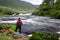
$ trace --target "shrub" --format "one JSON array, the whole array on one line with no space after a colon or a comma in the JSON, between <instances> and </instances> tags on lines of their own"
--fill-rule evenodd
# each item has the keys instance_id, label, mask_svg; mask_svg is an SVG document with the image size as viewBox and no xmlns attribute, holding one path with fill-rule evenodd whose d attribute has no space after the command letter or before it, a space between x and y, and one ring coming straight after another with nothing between
<instances>
[{"instance_id":1,"label":"shrub","mask_svg":"<svg viewBox=\"0 0 60 40\"><path fill-rule=\"evenodd\" d=\"M30 40L59 40L59 36L57 34L51 33L45 34L42 32L34 32L32 36L31 38L30 36Z\"/></svg>"}]
</instances>

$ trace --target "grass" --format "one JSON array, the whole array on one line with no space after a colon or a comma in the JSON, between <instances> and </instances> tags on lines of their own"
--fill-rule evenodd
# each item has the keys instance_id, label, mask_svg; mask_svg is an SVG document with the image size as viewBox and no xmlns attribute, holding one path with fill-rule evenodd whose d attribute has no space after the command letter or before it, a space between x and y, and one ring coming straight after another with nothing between
<instances>
[{"instance_id":1,"label":"grass","mask_svg":"<svg viewBox=\"0 0 60 40\"><path fill-rule=\"evenodd\" d=\"M16 25L6 24L1 24L0 26L0 30L5 27L7 27L11 29L11 30L15 30L16 29Z\"/></svg>"},{"instance_id":2,"label":"grass","mask_svg":"<svg viewBox=\"0 0 60 40\"><path fill-rule=\"evenodd\" d=\"M15 39L11 36L10 36L0 33L0 40L13 40Z\"/></svg>"},{"instance_id":3,"label":"grass","mask_svg":"<svg viewBox=\"0 0 60 40\"><path fill-rule=\"evenodd\" d=\"M16 29L16 25L7 25L11 28L9 29L15 30Z\"/></svg>"},{"instance_id":4,"label":"grass","mask_svg":"<svg viewBox=\"0 0 60 40\"><path fill-rule=\"evenodd\" d=\"M5 16L14 14L18 14L23 13L21 14L25 13L29 13L35 11L33 10L27 10L29 11L25 10L20 10L8 7L0 6L0 16Z\"/></svg>"},{"instance_id":5,"label":"grass","mask_svg":"<svg viewBox=\"0 0 60 40\"><path fill-rule=\"evenodd\" d=\"M6 35L6 33L0 33L0 40L15 40L15 39L12 34L10 35ZM9 29L15 30L16 26L15 25L5 24L1 24L0 26L0 30L6 27L9 27Z\"/></svg>"},{"instance_id":6,"label":"grass","mask_svg":"<svg viewBox=\"0 0 60 40\"><path fill-rule=\"evenodd\" d=\"M15 36L11 33L9 34L5 34L8 33L3 30L5 32L1 32L0 35L0 40L28 40L30 38L27 36ZM15 30L16 26L15 25L7 24L9 25L5 24L1 24L3 25L0 25L0 28L4 28L2 29L10 27L8 28L14 30ZM6 31L7 31L7 30L6 29Z\"/></svg>"},{"instance_id":7,"label":"grass","mask_svg":"<svg viewBox=\"0 0 60 40\"><path fill-rule=\"evenodd\" d=\"M0 6L0 14L1 16L6 15L13 15L11 14L18 13L16 14L20 13L20 11L9 7Z\"/></svg>"}]
</instances>

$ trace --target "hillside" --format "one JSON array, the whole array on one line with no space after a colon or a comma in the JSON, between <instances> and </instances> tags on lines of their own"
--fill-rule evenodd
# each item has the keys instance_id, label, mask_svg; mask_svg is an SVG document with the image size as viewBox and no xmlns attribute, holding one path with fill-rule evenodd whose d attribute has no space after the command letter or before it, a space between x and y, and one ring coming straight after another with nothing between
<instances>
[{"instance_id":1,"label":"hillside","mask_svg":"<svg viewBox=\"0 0 60 40\"><path fill-rule=\"evenodd\" d=\"M23 10L30 10L35 8L37 7L27 2L19 0L0 0L0 6L10 7L13 8Z\"/></svg>"}]
</instances>

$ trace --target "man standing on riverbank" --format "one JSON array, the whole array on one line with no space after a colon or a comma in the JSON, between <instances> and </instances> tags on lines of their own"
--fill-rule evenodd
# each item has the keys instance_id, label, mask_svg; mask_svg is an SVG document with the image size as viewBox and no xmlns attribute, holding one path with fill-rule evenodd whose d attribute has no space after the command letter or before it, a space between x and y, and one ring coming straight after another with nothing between
<instances>
[{"instance_id":1,"label":"man standing on riverbank","mask_svg":"<svg viewBox=\"0 0 60 40\"><path fill-rule=\"evenodd\" d=\"M16 23L16 27L15 31L16 33L19 28L19 33L21 33L21 29L22 23L21 18L19 17Z\"/></svg>"}]
</instances>

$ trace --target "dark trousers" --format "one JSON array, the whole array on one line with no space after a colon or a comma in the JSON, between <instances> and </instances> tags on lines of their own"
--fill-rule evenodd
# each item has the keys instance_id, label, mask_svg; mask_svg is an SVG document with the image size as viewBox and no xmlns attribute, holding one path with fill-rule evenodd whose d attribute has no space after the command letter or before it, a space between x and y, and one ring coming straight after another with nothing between
<instances>
[{"instance_id":1,"label":"dark trousers","mask_svg":"<svg viewBox=\"0 0 60 40\"><path fill-rule=\"evenodd\" d=\"M19 33L21 33L21 25L18 26L17 25L15 31L16 33L19 28Z\"/></svg>"}]
</instances>

